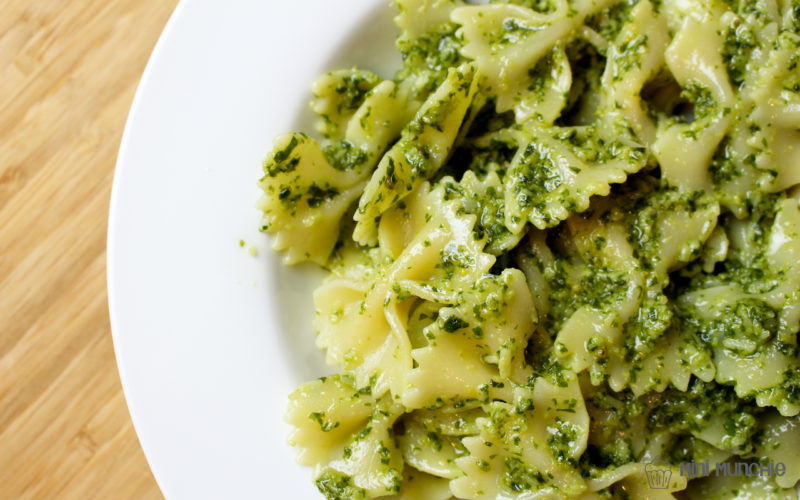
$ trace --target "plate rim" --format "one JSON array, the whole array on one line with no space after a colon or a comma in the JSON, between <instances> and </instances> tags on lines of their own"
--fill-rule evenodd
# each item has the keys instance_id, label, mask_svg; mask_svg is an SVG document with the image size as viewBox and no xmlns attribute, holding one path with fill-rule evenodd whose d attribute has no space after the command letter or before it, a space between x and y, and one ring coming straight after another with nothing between
<instances>
[{"instance_id":1,"label":"plate rim","mask_svg":"<svg viewBox=\"0 0 800 500\"><path fill-rule=\"evenodd\" d=\"M116 266L116 235L119 229L116 221L119 210L121 182L126 156L131 147L131 131L140 112L142 99L154 70L155 62L163 51L168 39L171 35L191 0L179 0L154 45L139 81L127 115L115 162L109 203L106 242L106 287L110 327L115 361L126 407L128 411L137 440L149 469L162 495L166 496L163 478L153 465L151 455L143 443L139 429L141 422L138 412L130 402L130 375L126 375L128 366L121 354L120 330L118 321L118 296L113 291L117 289Z\"/></svg>"}]
</instances>

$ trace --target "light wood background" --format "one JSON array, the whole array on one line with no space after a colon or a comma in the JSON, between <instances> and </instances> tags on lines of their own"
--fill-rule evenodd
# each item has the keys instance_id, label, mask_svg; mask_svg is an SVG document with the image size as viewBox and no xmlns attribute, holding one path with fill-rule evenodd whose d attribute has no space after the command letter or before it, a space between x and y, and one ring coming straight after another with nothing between
<instances>
[{"instance_id":1,"label":"light wood background","mask_svg":"<svg viewBox=\"0 0 800 500\"><path fill-rule=\"evenodd\" d=\"M126 117L146 61L177 0L0 0L0 498L148 499L162 498L136 438L122 393L113 352L107 308L105 263L107 215L114 165Z\"/></svg>"}]
</instances>

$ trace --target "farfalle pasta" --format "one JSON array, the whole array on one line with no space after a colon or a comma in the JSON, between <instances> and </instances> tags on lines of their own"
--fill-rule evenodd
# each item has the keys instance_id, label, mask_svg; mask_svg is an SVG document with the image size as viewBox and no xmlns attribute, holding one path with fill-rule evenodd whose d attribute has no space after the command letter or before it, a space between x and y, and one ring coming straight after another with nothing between
<instances>
[{"instance_id":1,"label":"farfalle pasta","mask_svg":"<svg viewBox=\"0 0 800 500\"><path fill-rule=\"evenodd\" d=\"M793 0L496 0L480 3L457 0L396 0L402 68L390 79L356 67L322 75L313 85L318 140L299 132L278 136L264 164L263 226L287 264L310 260L331 273L314 294L316 343L336 373L302 385L290 396L287 416L300 463L313 467L313 481L327 499L419 499L794 498L800 470L800 2ZM772 473L743 476L729 472L752 466Z\"/></svg>"}]
</instances>

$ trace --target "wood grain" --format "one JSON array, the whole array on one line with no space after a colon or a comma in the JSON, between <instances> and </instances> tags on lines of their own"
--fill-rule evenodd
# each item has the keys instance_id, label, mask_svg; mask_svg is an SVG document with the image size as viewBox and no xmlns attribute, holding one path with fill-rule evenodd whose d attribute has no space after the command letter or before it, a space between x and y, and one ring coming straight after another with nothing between
<instances>
[{"instance_id":1,"label":"wood grain","mask_svg":"<svg viewBox=\"0 0 800 500\"><path fill-rule=\"evenodd\" d=\"M121 389L114 358L107 308L105 262L107 214L114 165L127 113L146 61L177 0L0 0L0 499L34 498L119 499L161 498L133 429Z\"/></svg>"}]
</instances>

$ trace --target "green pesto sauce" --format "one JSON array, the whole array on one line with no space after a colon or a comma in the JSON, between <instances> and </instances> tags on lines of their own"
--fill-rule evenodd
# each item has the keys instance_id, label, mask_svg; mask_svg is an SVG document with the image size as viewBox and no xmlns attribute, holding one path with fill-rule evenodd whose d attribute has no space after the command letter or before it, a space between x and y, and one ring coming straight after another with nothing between
<instances>
[{"instance_id":1,"label":"green pesto sauce","mask_svg":"<svg viewBox=\"0 0 800 500\"><path fill-rule=\"evenodd\" d=\"M475 235L475 239L480 240L486 237L486 252L497 255L503 252L498 248L503 242L516 238L505 225L505 206L502 186L488 186L485 192L481 193L470 189L462 183L444 182L445 200L464 200L463 211L477 216L477 220L473 230Z\"/></svg>"},{"instance_id":2,"label":"green pesto sauce","mask_svg":"<svg viewBox=\"0 0 800 500\"><path fill-rule=\"evenodd\" d=\"M356 147L348 140L342 138L342 140L330 142L323 147L323 152L331 166L341 171L354 170L364 164L369 158L368 154L361 149Z\"/></svg>"},{"instance_id":3,"label":"green pesto sauce","mask_svg":"<svg viewBox=\"0 0 800 500\"><path fill-rule=\"evenodd\" d=\"M546 479L544 475L527 464L520 459L515 457L508 457L504 459L502 481L504 486L509 490L516 493L528 492L546 483Z\"/></svg>"},{"instance_id":4,"label":"green pesto sauce","mask_svg":"<svg viewBox=\"0 0 800 500\"><path fill-rule=\"evenodd\" d=\"M578 430L575 425L568 421L557 418L555 426L549 427L548 430L547 444L552 454L558 462L565 463L575 466L577 463L570 455L572 447L575 446L578 436Z\"/></svg>"},{"instance_id":5,"label":"green pesto sauce","mask_svg":"<svg viewBox=\"0 0 800 500\"><path fill-rule=\"evenodd\" d=\"M758 407L753 400L737 398L732 387L711 382L707 383L694 378L685 392L672 388L660 393L649 393L636 397L630 391L597 393L586 400L591 420L602 419L604 423L602 430L580 460L580 466L587 474L595 467L600 468L623 465L640 459L629 437L637 426L643 424L648 436L667 431L675 437L661 449L662 459L676 463L702 459L708 445L695 439L695 435L721 423L723 435L720 447L735 454L747 456L759 442L759 417L766 410Z\"/></svg>"},{"instance_id":6,"label":"green pesto sauce","mask_svg":"<svg viewBox=\"0 0 800 500\"><path fill-rule=\"evenodd\" d=\"M323 432L328 432L340 426L340 422L332 422L326 419L324 412L313 412L309 414L309 418L319 424L320 428Z\"/></svg>"},{"instance_id":7,"label":"green pesto sauce","mask_svg":"<svg viewBox=\"0 0 800 500\"><path fill-rule=\"evenodd\" d=\"M335 90L337 97L337 110L340 114L346 110L353 111L359 108L365 99L368 92L380 82L380 78L371 72L359 71L355 71L341 78L337 83Z\"/></svg>"},{"instance_id":8,"label":"green pesto sauce","mask_svg":"<svg viewBox=\"0 0 800 500\"><path fill-rule=\"evenodd\" d=\"M586 24L600 34L606 41L613 42L626 23L631 20L631 11L632 5L636 2L618 2L588 17L586 21Z\"/></svg>"},{"instance_id":9,"label":"green pesto sauce","mask_svg":"<svg viewBox=\"0 0 800 500\"><path fill-rule=\"evenodd\" d=\"M329 500L364 500L366 497L366 490L356 487L352 482L352 478L337 471L331 469L327 469L314 481L320 492Z\"/></svg>"},{"instance_id":10,"label":"green pesto sauce","mask_svg":"<svg viewBox=\"0 0 800 500\"><path fill-rule=\"evenodd\" d=\"M547 270L550 293L551 310L541 319L543 327L552 335L556 334L570 316L582 306L589 306L601 310L613 306L623 299L628 279L626 274L591 261L579 264L579 273L573 271L575 265L567 256L559 256Z\"/></svg>"},{"instance_id":11,"label":"green pesto sauce","mask_svg":"<svg viewBox=\"0 0 800 500\"><path fill-rule=\"evenodd\" d=\"M436 89L444 80L447 75L448 68L457 66L464 61L459 51L463 43L456 33L459 26L454 23L447 23L433 28L417 38L410 40L398 40L397 47L401 54L403 61L403 67L395 74L395 80L399 81L414 77L419 78L423 83L419 89L420 97L423 98Z\"/></svg>"},{"instance_id":12,"label":"green pesto sauce","mask_svg":"<svg viewBox=\"0 0 800 500\"><path fill-rule=\"evenodd\" d=\"M736 86L742 85L748 73L748 66L751 54L758 44L755 36L751 28L747 24L738 22L729 26L725 34L722 56L725 63L728 74L732 83Z\"/></svg>"}]
</instances>

